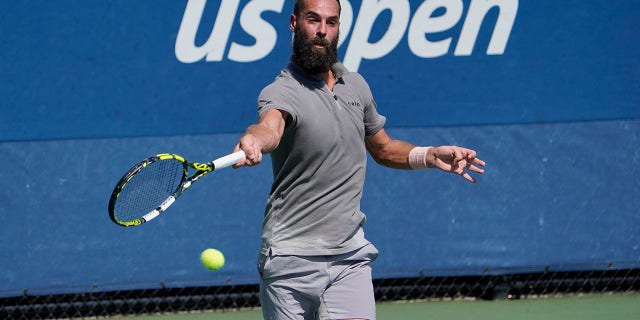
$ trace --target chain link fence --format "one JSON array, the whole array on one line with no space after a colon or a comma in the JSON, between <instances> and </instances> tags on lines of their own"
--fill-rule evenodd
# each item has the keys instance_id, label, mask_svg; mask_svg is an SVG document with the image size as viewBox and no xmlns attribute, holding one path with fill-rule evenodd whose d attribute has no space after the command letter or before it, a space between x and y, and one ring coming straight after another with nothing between
<instances>
[{"instance_id":1,"label":"chain link fence","mask_svg":"<svg viewBox=\"0 0 640 320\"><path fill-rule=\"evenodd\" d=\"M229 285L213 287L167 288L38 296L25 293L20 297L0 298L0 319L15 320L38 319L76 319L102 317L207 311L214 310L236 310L252 308L259 308L258 285ZM488 300L499 299L515 299L585 293L636 292L640 291L640 269L567 272L549 272L522 274L455 277L432 277L381 279L374 280L375 297L378 302L403 300L427 300L476 299Z\"/></svg>"}]
</instances>

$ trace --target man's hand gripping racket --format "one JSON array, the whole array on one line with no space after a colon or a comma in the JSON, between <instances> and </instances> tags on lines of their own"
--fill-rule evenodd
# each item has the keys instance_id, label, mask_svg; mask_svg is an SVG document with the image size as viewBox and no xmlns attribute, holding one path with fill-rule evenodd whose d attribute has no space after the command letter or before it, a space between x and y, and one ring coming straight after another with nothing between
<instances>
[{"instance_id":1,"label":"man's hand gripping racket","mask_svg":"<svg viewBox=\"0 0 640 320\"><path fill-rule=\"evenodd\" d=\"M200 178L208 173L234 165L245 157L244 151L239 151L206 163L193 163L176 154L160 154L146 159L129 169L119 181L112 193L109 203L109 216L114 223L123 226L137 226L156 217L169 208L181 194Z\"/></svg>"}]
</instances>

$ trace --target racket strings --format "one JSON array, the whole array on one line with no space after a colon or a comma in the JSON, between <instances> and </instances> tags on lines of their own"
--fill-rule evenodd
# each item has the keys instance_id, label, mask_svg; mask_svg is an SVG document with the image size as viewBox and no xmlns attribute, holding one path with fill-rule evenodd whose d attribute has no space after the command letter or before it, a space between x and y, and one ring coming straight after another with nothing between
<instances>
[{"instance_id":1,"label":"racket strings","mask_svg":"<svg viewBox=\"0 0 640 320\"><path fill-rule=\"evenodd\" d=\"M116 218L120 221L133 221L138 219L155 209L177 190L181 183L184 175L184 167L181 162L173 160L166 160L164 161L156 161L149 164L136 173L126 184L122 190L116 202L114 211Z\"/></svg>"}]
</instances>

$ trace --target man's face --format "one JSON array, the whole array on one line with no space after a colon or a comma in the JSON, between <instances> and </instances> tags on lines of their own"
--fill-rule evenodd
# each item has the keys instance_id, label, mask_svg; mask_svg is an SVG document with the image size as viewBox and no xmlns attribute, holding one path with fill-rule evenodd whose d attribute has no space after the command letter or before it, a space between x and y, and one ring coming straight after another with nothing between
<instances>
[{"instance_id":1,"label":"man's face","mask_svg":"<svg viewBox=\"0 0 640 320\"><path fill-rule=\"evenodd\" d=\"M294 31L293 52L293 59L296 64L308 73L315 74L328 71L333 64L338 61L338 53L337 48L339 32L339 4L334 0L307 0L304 7L299 16L292 15L290 27Z\"/></svg>"}]
</instances>

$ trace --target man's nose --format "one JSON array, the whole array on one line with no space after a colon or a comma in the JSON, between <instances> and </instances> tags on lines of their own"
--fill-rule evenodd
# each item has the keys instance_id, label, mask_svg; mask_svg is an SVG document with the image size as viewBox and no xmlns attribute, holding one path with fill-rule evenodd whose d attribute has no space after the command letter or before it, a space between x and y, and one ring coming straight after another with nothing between
<instances>
[{"instance_id":1,"label":"man's nose","mask_svg":"<svg viewBox=\"0 0 640 320\"><path fill-rule=\"evenodd\" d=\"M318 28L316 32L316 36L319 37L323 38L327 35L326 30L327 27L325 22L322 22L318 24Z\"/></svg>"}]
</instances>

